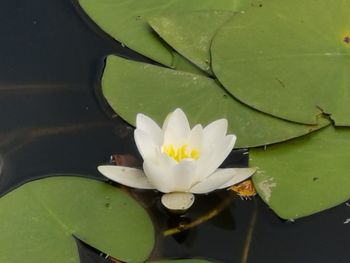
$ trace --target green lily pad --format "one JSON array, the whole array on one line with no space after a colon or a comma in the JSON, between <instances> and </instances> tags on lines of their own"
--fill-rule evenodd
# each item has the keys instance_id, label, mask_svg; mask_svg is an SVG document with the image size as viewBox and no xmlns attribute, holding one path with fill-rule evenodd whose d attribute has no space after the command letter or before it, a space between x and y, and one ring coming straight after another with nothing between
<instances>
[{"instance_id":1,"label":"green lily pad","mask_svg":"<svg viewBox=\"0 0 350 263\"><path fill-rule=\"evenodd\" d=\"M297 122L311 124L316 122L316 117L321 111L330 114L336 125L343 126L350 126L350 39L350 21L349 17L350 1L340 0L318 0L312 1L298 0L290 1L270 0L264 2L260 8L251 8L243 14L238 14L220 29L214 38L211 49L212 55L212 68L219 80L236 98L257 109L285 119Z\"/></svg>"},{"instance_id":2,"label":"green lily pad","mask_svg":"<svg viewBox=\"0 0 350 263\"><path fill-rule=\"evenodd\" d=\"M107 60L105 71L102 80L102 88L103 94L114 111L131 124L135 124L136 114L143 113L153 118L159 123L163 122L168 113L179 107L184 110L193 124L198 123L205 125L219 118L227 118L229 123L229 131L237 135L237 142L236 147L250 147L268 144L286 140L306 134L328 124L328 120L320 119L320 126L302 125L281 120L254 110L240 103L234 99L212 79L205 77L129 60L114 56L109 56Z\"/></svg>"},{"instance_id":3,"label":"green lily pad","mask_svg":"<svg viewBox=\"0 0 350 263\"><path fill-rule=\"evenodd\" d=\"M80 5L83 9L90 17L97 24L107 33L130 48L162 64L169 66L174 66L172 50L160 40L158 36L151 30L146 21L148 16L159 15L163 13L169 13L199 10L223 10L236 11L248 5L251 1L247 0L218 0L214 1L210 0L179 0L173 1L153 0L142 1L138 0L79 0Z\"/></svg>"},{"instance_id":4,"label":"green lily pad","mask_svg":"<svg viewBox=\"0 0 350 263\"><path fill-rule=\"evenodd\" d=\"M0 262L22 263L24 261L28 263L49 262L56 263L80 263L74 236L101 251L128 262L144 262L154 245L154 236L152 224L146 212L129 196L120 190L105 183L92 180L74 177L53 177L28 183L0 198Z\"/></svg>"},{"instance_id":5,"label":"green lily pad","mask_svg":"<svg viewBox=\"0 0 350 263\"><path fill-rule=\"evenodd\" d=\"M196 66L191 62L187 59L185 58L181 55L175 52L173 54L174 58L173 59L173 68L180 71L183 71L199 75L207 76L207 74L198 67Z\"/></svg>"},{"instance_id":6,"label":"green lily pad","mask_svg":"<svg viewBox=\"0 0 350 263\"><path fill-rule=\"evenodd\" d=\"M350 128L336 128L330 126L315 133L286 143L269 146L265 149L250 149L251 166L258 166L258 170L253 177L254 184L259 194L268 205L281 217L285 219L294 219L306 216L340 204L350 198L350 163L347 153L350 146Z\"/></svg>"},{"instance_id":7,"label":"green lily pad","mask_svg":"<svg viewBox=\"0 0 350 263\"><path fill-rule=\"evenodd\" d=\"M182 13L175 13L163 16L149 17L149 24L160 36L163 39L178 52L191 61L203 70L211 74L210 63L210 47L212 38L218 29L233 16L234 12L208 10L210 11L201 11Z\"/></svg>"}]
</instances>

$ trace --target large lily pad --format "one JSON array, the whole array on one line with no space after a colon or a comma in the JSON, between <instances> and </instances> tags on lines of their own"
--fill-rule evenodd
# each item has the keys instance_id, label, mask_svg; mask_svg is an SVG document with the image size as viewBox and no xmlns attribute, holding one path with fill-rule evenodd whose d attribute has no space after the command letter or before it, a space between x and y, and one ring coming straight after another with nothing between
<instances>
[{"instance_id":1,"label":"large lily pad","mask_svg":"<svg viewBox=\"0 0 350 263\"><path fill-rule=\"evenodd\" d=\"M146 21L148 16L161 15L159 14L199 10L226 10L235 11L245 7L250 4L250 0L178 0L174 1L160 0L149 0L145 1L135 0L79 0L80 5L89 16L107 33L130 48L148 57L165 65L170 66L174 66L173 55L171 49L161 41L155 33L151 30Z\"/></svg>"},{"instance_id":2,"label":"large lily pad","mask_svg":"<svg viewBox=\"0 0 350 263\"><path fill-rule=\"evenodd\" d=\"M149 23L154 30L172 47L181 54L206 72L211 73L210 64L210 47L212 38L218 29L233 16L234 12L222 11L217 11L211 10L209 11L203 11L174 13L172 14L161 16L157 16L149 18Z\"/></svg>"},{"instance_id":3,"label":"large lily pad","mask_svg":"<svg viewBox=\"0 0 350 263\"><path fill-rule=\"evenodd\" d=\"M20 263L24 261L28 263L48 262L57 263L79 263L79 256L73 235L79 239L103 252L128 262L143 262L148 256L153 246L154 236L152 224L146 212L130 197L120 190L105 183L92 180L74 177L55 177L31 182L11 192L0 199L0 262Z\"/></svg>"},{"instance_id":4,"label":"large lily pad","mask_svg":"<svg viewBox=\"0 0 350 263\"><path fill-rule=\"evenodd\" d=\"M350 125L350 25L350 1L344 0L317 0L313 1L297 0L289 1L272 0L265 1L261 8L253 8L242 14L237 15L220 29L214 38L212 46L212 64L213 70L219 80L235 97L253 107L260 110L288 120L311 124L316 122L316 117L321 111L330 114L336 125L346 126Z\"/></svg>"},{"instance_id":5,"label":"large lily pad","mask_svg":"<svg viewBox=\"0 0 350 263\"><path fill-rule=\"evenodd\" d=\"M236 134L238 138L236 147L250 147L268 144L286 140L306 134L328 124L328 120L320 119L320 126L302 125L281 120L254 110L240 103L234 99L223 89L213 79L143 63L127 60L113 55L108 58L102 81L103 94L112 108L129 123L135 124L136 114L141 112L155 119L158 123L162 123L168 113L178 107L182 107L188 115L192 124L199 123L205 125L219 118L227 118L229 122L229 131Z\"/></svg>"},{"instance_id":6,"label":"large lily pad","mask_svg":"<svg viewBox=\"0 0 350 263\"><path fill-rule=\"evenodd\" d=\"M327 209L347 200L350 198L350 165L348 152L350 147L350 128L335 128L331 126L310 135L299 138L286 143L270 146L265 149L254 149L250 150L251 165L258 167L258 171L253 177L254 184L258 192L265 202L281 217L287 219L293 219L305 216Z\"/></svg>"}]
</instances>

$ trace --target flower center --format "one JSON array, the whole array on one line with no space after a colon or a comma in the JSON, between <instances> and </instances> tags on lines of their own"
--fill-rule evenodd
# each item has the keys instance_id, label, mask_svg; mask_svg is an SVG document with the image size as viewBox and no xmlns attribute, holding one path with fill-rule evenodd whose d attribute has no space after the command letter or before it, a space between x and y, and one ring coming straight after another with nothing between
<instances>
[{"instance_id":1,"label":"flower center","mask_svg":"<svg viewBox=\"0 0 350 263\"><path fill-rule=\"evenodd\" d=\"M168 156L172 158L176 161L179 162L183 159L190 158L197 160L200 156L200 152L196 149L188 149L188 145L186 144L184 144L177 148L173 146L175 145L170 144L168 145L163 145L162 148L162 152L165 152Z\"/></svg>"}]
</instances>

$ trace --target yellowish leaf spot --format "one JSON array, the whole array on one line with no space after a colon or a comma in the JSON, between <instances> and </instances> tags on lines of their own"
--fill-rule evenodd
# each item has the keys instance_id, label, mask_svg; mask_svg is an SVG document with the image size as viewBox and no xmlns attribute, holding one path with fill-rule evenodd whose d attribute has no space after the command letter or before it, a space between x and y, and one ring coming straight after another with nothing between
<instances>
[{"instance_id":1,"label":"yellowish leaf spot","mask_svg":"<svg viewBox=\"0 0 350 263\"><path fill-rule=\"evenodd\" d=\"M256 195L256 191L251 179L249 179L231 187L230 190L234 191L235 192L242 198L246 198L246 199Z\"/></svg>"},{"instance_id":2,"label":"yellowish leaf spot","mask_svg":"<svg viewBox=\"0 0 350 263\"><path fill-rule=\"evenodd\" d=\"M350 32L345 32L347 33L342 34L342 39L343 43L348 44L346 45L350 45Z\"/></svg>"}]
</instances>

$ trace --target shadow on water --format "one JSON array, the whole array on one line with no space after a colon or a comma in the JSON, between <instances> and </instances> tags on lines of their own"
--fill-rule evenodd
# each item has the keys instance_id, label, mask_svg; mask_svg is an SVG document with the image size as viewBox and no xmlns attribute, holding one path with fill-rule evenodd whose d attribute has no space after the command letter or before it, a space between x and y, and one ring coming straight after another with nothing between
<instances>
[{"instance_id":1,"label":"shadow on water","mask_svg":"<svg viewBox=\"0 0 350 263\"><path fill-rule=\"evenodd\" d=\"M113 114L101 96L99 85L105 58L108 54L117 54L139 60L150 61L120 45L97 28L76 6L76 0L53 0L49 1L35 0L26 1L12 0L2 0L0 11L0 31L4 37L0 44L0 121L0 194L2 195L24 183L51 174L65 173L70 174L81 174L100 180L105 180L96 172L96 166L108 162L111 154L128 154L139 157L133 139L133 128ZM245 201L234 196L229 192L224 191L198 197L194 206L183 216L172 216L159 205L160 194L150 191L129 190L131 194L149 211L157 230L156 246L151 256L152 259L165 258L207 258L217 262L237 262L241 263L268 262L348 262L350 227L344 223L350 216L350 208L344 204L337 207L293 223L280 220L257 196L252 200ZM78 241L83 263L109 262L98 254L99 253ZM245 167L249 161L242 151L237 151L230 156L223 166Z\"/></svg>"}]
</instances>

